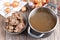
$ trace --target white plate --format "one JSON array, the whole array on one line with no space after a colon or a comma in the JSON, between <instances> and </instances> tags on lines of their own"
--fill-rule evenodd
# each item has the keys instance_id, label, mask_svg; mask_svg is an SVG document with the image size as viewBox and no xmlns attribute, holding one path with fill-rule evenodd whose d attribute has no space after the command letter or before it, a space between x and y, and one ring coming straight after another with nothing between
<instances>
[{"instance_id":1,"label":"white plate","mask_svg":"<svg viewBox=\"0 0 60 40\"><path fill-rule=\"evenodd\" d=\"M28 3L26 2L25 2L18 0L16 1L20 1L19 4L19 6L15 8L11 7L9 7L11 10L11 12L7 14L4 10L5 10L6 7L4 5L5 2L9 2L12 3L14 1L10 0L5 1L7 0L1 0L0 3L0 14L4 17L6 18L12 15L13 12L21 10L23 6L24 6Z\"/></svg>"}]
</instances>

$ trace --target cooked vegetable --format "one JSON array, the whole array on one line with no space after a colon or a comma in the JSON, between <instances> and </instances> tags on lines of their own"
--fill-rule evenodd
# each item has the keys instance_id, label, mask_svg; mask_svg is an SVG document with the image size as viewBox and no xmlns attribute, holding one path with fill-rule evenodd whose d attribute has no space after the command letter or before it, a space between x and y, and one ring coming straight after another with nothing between
<instances>
[{"instance_id":1,"label":"cooked vegetable","mask_svg":"<svg viewBox=\"0 0 60 40\"><path fill-rule=\"evenodd\" d=\"M12 5L14 8L19 6L19 2L15 1L13 1Z\"/></svg>"},{"instance_id":2,"label":"cooked vegetable","mask_svg":"<svg viewBox=\"0 0 60 40\"><path fill-rule=\"evenodd\" d=\"M10 6L10 3L9 2L5 2L4 5L6 6Z\"/></svg>"},{"instance_id":3,"label":"cooked vegetable","mask_svg":"<svg viewBox=\"0 0 60 40\"><path fill-rule=\"evenodd\" d=\"M6 8L5 11L7 13L9 13L11 11L10 8Z\"/></svg>"},{"instance_id":4,"label":"cooked vegetable","mask_svg":"<svg viewBox=\"0 0 60 40\"><path fill-rule=\"evenodd\" d=\"M41 7L45 4L48 3L48 0L30 0L29 5L31 8Z\"/></svg>"}]
</instances>

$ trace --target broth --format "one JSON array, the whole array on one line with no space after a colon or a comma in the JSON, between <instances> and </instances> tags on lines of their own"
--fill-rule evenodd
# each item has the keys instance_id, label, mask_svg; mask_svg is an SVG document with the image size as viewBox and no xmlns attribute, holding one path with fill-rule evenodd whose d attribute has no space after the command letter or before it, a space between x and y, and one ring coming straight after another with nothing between
<instances>
[{"instance_id":1,"label":"broth","mask_svg":"<svg viewBox=\"0 0 60 40\"><path fill-rule=\"evenodd\" d=\"M50 30L55 27L56 23L56 19L49 11L45 10L40 10L37 12L32 16L31 15L30 22L31 26L38 31L45 32Z\"/></svg>"}]
</instances>

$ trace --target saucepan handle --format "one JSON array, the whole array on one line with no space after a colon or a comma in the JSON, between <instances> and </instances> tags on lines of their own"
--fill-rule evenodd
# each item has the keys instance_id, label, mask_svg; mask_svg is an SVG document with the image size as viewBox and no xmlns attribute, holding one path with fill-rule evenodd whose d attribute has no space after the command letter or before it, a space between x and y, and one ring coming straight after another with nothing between
<instances>
[{"instance_id":1,"label":"saucepan handle","mask_svg":"<svg viewBox=\"0 0 60 40\"><path fill-rule=\"evenodd\" d=\"M47 7L53 11L56 15L60 16L60 14L56 13L58 12L57 9L57 5L52 3L49 3L45 5L42 7Z\"/></svg>"},{"instance_id":2,"label":"saucepan handle","mask_svg":"<svg viewBox=\"0 0 60 40\"><path fill-rule=\"evenodd\" d=\"M28 34L33 37L36 38L40 38L46 34L42 33L41 34L37 36L37 35L32 33L30 30L31 28L29 26L28 30Z\"/></svg>"}]
</instances>

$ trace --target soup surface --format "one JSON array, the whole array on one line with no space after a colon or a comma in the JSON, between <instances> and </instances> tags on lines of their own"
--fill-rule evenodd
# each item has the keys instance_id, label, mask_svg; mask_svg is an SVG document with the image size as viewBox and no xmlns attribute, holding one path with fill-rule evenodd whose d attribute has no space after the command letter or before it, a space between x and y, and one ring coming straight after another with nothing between
<instances>
[{"instance_id":1,"label":"soup surface","mask_svg":"<svg viewBox=\"0 0 60 40\"><path fill-rule=\"evenodd\" d=\"M31 15L30 22L32 27L38 31L43 32L45 32L51 30L56 24L56 18L47 10L40 10L37 12L32 16Z\"/></svg>"}]
</instances>

